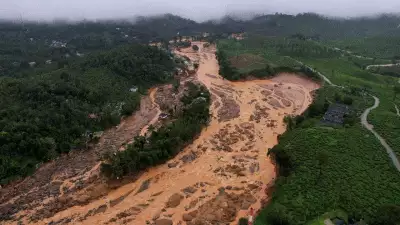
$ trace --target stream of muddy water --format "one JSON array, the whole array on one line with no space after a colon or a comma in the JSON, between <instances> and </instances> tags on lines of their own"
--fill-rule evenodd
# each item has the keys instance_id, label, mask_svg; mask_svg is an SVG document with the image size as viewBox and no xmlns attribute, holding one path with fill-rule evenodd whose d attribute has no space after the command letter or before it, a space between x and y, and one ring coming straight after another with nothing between
<instances>
[{"instance_id":1,"label":"stream of muddy water","mask_svg":"<svg viewBox=\"0 0 400 225\"><path fill-rule=\"evenodd\" d=\"M215 47L202 48L203 43L192 42L200 47L199 52L192 52L191 48L177 53L199 61L200 65L196 76L198 81L205 85L212 94L211 121L196 140L175 157L165 164L152 168L145 172L136 180L112 191L103 197L82 206L74 206L57 213L52 217L36 222L40 224L46 224L52 221L61 221L65 218L71 218L64 222L76 224L132 224L136 225L149 224L163 225L176 224L217 224L216 222L236 224L240 217L247 217L250 207L257 211L268 198L266 190L276 179L275 167L267 155L267 150L277 144L277 136L286 130L283 121L284 115L296 115L301 113L312 103L312 92L320 86L304 78L291 74L281 74L270 80L254 80L239 82L231 82L223 79L218 73L218 63L215 56ZM157 107L157 114L149 124L155 124L160 111ZM153 101L155 91L151 91L151 97ZM140 133L146 133L146 127Z\"/></svg>"}]
</instances>

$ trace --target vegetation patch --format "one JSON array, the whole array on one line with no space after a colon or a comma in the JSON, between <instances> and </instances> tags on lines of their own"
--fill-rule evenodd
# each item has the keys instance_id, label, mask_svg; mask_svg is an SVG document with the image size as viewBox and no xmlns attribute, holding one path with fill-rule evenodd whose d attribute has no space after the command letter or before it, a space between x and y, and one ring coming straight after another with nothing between
<instances>
[{"instance_id":1,"label":"vegetation patch","mask_svg":"<svg viewBox=\"0 0 400 225\"><path fill-rule=\"evenodd\" d=\"M255 69L259 69L263 68L267 64L266 60L262 57L261 56L247 53L236 56L230 57L229 60L230 64L234 67L240 69L238 70L244 69L248 70Z\"/></svg>"},{"instance_id":2,"label":"vegetation patch","mask_svg":"<svg viewBox=\"0 0 400 225\"><path fill-rule=\"evenodd\" d=\"M263 38L256 36L240 41L229 40L227 41L220 41L218 44L217 58L220 66L219 74L226 78L226 79L233 80L245 79L249 77L264 78L271 77L280 72L290 72L302 74L314 80L318 81L322 80L319 75L305 66L301 65L297 62L286 55L288 52L292 51L294 55L300 54L302 52L301 47L308 44L294 39L270 38ZM321 54L325 51L330 54L335 54L334 51L329 50L329 48L322 48L317 45L310 45L306 53L312 52L317 55ZM298 43L303 43L299 48Z\"/></svg>"}]
</instances>

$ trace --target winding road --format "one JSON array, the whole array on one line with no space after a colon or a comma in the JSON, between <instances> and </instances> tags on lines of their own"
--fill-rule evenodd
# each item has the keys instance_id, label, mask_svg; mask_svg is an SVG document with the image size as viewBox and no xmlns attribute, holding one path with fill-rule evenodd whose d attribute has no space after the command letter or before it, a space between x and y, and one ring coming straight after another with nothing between
<instances>
[{"instance_id":1,"label":"winding road","mask_svg":"<svg viewBox=\"0 0 400 225\"><path fill-rule=\"evenodd\" d=\"M383 64L369 65L366 67L366 70L370 69L372 67L389 67L396 66L400 66L400 63L395 63L397 64Z\"/></svg>"},{"instance_id":2,"label":"winding road","mask_svg":"<svg viewBox=\"0 0 400 225\"><path fill-rule=\"evenodd\" d=\"M396 110L397 117L398 115L400 118L400 112L398 107L395 103L394 105Z\"/></svg>"},{"instance_id":3,"label":"winding road","mask_svg":"<svg viewBox=\"0 0 400 225\"><path fill-rule=\"evenodd\" d=\"M364 127L374 134L376 138L380 141L381 144L386 150L393 163L393 164L400 173L400 163L396 155L393 150L381 136L373 129L373 125L369 124L367 120L367 118L369 114L371 111L379 106L380 102L379 98L372 96L373 97L375 101L373 106L365 110L361 117L361 122Z\"/></svg>"},{"instance_id":4,"label":"winding road","mask_svg":"<svg viewBox=\"0 0 400 225\"><path fill-rule=\"evenodd\" d=\"M381 144L386 150L388 154L391 159L393 164L400 173L400 163L396 155L393 150L387 143L384 138L377 133L373 128L373 125L368 123L367 118L369 114L371 111L379 106L380 102L379 98L376 97L371 95L374 99L375 101L373 106L369 108L366 109L363 113L361 117L361 122L364 127L374 134L375 137L379 140ZM302 62L295 59L291 57L287 56L289 58L306 67L316 73L323 78L325 82L332 86L336 87L345 88L342 86L340 86L333 83L324 75L321 73L306 65ZM400 116L400 113L398 108L396 104L395 106L396 110L398 116ZM376 65L370 65L373 66L378 66Z\"/></svg>"},{"instance_id":5,"label":"winding road","mask_svg":"<svg viewBox=\"0 0 400 225\"><path fill-rule=\"evenodd\" d=\"M284 56L290 59L295 61L301 65L304 66L310 70L316 73L321 77L322 77L325 82L332 86L336 87L345 88L342 86L340 86L333 83L324 75L318 71L317 71L309 66L300 61L293 58L289 56Z\"/></svg>"}]
</instances>

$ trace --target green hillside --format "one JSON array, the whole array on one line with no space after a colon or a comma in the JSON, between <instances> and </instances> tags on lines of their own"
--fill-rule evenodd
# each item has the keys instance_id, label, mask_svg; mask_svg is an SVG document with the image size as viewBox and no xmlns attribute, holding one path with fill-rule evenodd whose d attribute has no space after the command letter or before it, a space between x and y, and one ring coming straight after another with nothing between
<instances>
[{"instance_id":1,"label":"green hillside","mask_svg":"<svg viewBox=\"0 0 400 225\"><path fill-rule=\"evenodd\" d=\"M0 78L0 105L8 106L0 109L0 144L0 178L3 182L12 177L24 176L33 170L38 163L52 159L60 153L69 151L74 148L81 148L86 140L85 132L100 131L119 123L121 115L130 115L140 105L140 94L128 91L134 86L138 86L143 89L155 84L165 82L171 79L174 68L174 63L170 56L156 48L137 45L131 45L110 51L89 56L82 62L77 62L70 66L47 73L34 75L22 78ZM94 118L88 117L95 114Z\"/></svg>"}]
</instances>

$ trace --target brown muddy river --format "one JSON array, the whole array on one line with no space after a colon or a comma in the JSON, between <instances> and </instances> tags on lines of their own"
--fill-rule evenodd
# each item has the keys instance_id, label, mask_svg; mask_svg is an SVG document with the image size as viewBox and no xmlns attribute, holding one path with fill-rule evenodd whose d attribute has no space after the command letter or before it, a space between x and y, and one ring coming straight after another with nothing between
<instances>
[{"instance_id":1,"label":"brown muddy river","mask_svg":"<svg viewBox=\"0 0 400 225\"><path fill-rule=\"evenodd\" d=\"M273 184L276 175L274 165L267 156L267 150L277 144L277 136L286 130L283 121L284 115L297 115L304 111L312 101L312 91L319 88L318 84L292 74L281 74L270 80L255 80L239 82L229 82L218 75L218 63L215 57L215 47L203 48L203 43L192 42L200 47L199 52L195 53L188 49L178 53L200 62L196 78L209 89L213 96L213 100L211 108L212 118L208 127L204 128L199 137L183 151L164 165L155 167L144 173L136 180L108 193L105 197L95 200L84 206L75 206L66 209L49 218L37 222L37 224L45 224L65 218L72 218L66 223L77 224L133 224L137 225L148 224L166 225L171 224L215 224L216 221L224 223L237 224L239 217L247 217L250 207L256 211L261 208L261 204L267 200L266 188ZM150 123L155 123L160 112L157 108L157 115ZM154 101L154 90L150 97ZM141 132L143 134L147 130L146 126ZM87 216L82 219L82 214Z\"/></svg>"}]
</instances>

